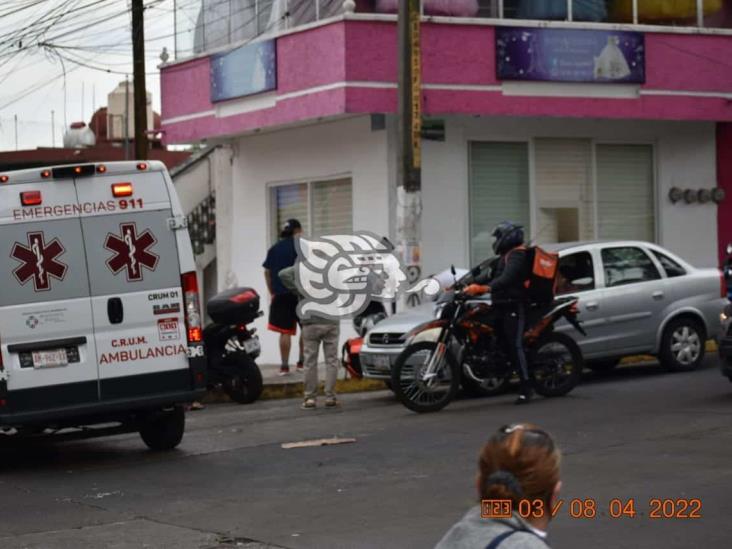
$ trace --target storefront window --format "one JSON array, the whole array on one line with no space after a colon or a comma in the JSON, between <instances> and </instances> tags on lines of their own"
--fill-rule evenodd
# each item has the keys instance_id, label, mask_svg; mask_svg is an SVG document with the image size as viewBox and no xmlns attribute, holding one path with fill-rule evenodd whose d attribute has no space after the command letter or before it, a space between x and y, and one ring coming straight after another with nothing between
<instances>
[{"instance_id":1,"label":"storefront window","mask_svg":"<svg viewBox=\"0 0 732 549\"><path fill-rule=\"evenodd\" d=\"M304 234L310 236L321 236L327 234L350 234L352 230L352 183L349 178L320 181L273 186L270 190L270 218L271 222L270 239L273 242L277 240L279 230L288 219L295 218L301 222Z\"/></svg>"},{"instance_id":2,"label":"storefront window","mask_svg":"<svg viewBox=\"0 0 732 549\"><path fill-rule=\"evenodd\" d=\"M470 146L470 243L471 263L475 264L493 255L491 247L493 239L491 235L493 228L502 221L510 220L524 225L529 233L529 192L528 143L472 142Z\"/></svg>"},{"instance_id":3,"label":"storefront window","mask_svg":"<svg viewBox=\"0 0 732 549\"><path fill-rule=\"evenodd\" d=\"M655 241L656 225L653 159L653 145L594 144L590 139L558 139L542 138L534 140L533 153L534 175L533 182L534 200L533 225L529 228L529 160L528 145L520 143L489 143L473 142L470 146L470 216L471 262L475 264L491 254L491 230L499 221L510 220L524 224L531 239L539 243L585 241L594 239Z\"/></svg>"}]
</instances>

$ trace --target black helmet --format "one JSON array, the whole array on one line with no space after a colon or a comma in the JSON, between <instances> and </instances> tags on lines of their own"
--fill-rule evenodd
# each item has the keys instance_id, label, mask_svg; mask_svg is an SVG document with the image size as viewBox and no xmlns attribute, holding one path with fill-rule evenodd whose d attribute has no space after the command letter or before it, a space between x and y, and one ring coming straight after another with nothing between
<instances>
[{"instance_id":1,"label":"black helmet","mask_svg":"<svg viewBox=\"0 0 732 549\"><path fill-rule=\"evenodd\" d=\"M494 253L499 254L503 254L517 246L524 244L524 234L523 227L508 221L503 221L494 228L492 235L495 239L492 245Z\"/></svg>"}]
</instances>

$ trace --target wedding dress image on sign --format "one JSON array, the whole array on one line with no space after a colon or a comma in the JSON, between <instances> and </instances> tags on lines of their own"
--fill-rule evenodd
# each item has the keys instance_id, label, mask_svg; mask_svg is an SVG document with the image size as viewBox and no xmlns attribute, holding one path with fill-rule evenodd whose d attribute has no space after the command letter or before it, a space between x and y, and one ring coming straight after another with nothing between
<instances>
[{"instance_id":1,"label":"wedding dress image on sign","mask_svg":"<svg viewBox=\"0 0 732 549\"><path fill-rule=\"evenodd\" d=\"M622 52L618 46L619 42L619 38L615 36L609 36L607 45L603 49L599 56L595 57L594 70L594 78L597 80L618 80L626 77L630 75L631 71L625 58Z\"/></svg>"}]
</instances>

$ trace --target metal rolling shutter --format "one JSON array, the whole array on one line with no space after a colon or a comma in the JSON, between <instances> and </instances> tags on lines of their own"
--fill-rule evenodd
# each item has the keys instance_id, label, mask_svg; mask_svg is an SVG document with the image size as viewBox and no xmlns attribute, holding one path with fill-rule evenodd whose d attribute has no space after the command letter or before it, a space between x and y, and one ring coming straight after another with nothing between
<instances>
[{"instance_id":1,"label":"metal rolling shutter","mask_svg":"<svg viewBox=\"0 0 732 549\"><path fill-rule=\"evenodd\" d=\"M311 191L312 211L312 236L316 237L321 235L348 234L352 233L352 186L351 179L340 179L312 183Z\"/></svg>"},{"instance_id":2,"label":"metal rolling shutter","mask_svg":"<svg viewBox=\"0 0 732 549\"><path fill-rule=\"evenodd\" d=\"M494 255L491 248L492 240L491 233L496 224L504 220L509 220L523 224L528 234L529 224L529 178L528 143L521 143L470 142L470 198L469 212L470 216L471 262L476 263Z\"/></svg>"},{"instance_id":3,"label":"metal rolling shutter","mask_svg":"<svg viewBox=\"0 0 732 549\"><path fill-rule=\"evenodd\" d=\"M271 238L272 242L276 242L279 237L279 234L285 222L289 219L293 218L298 219L301 223L305 234L308 234L309 225L308 220L308 187L306 183L272 187L271 191L272 195L272 217Z\"/></svg>"},{"instance_id":4,"label":"metal rolling shutter","mask_svg":"<svg viewBox=\"0 0 732 549\"><path fill-rule=\"evenodd\" d=\"M653 147L649 145L597 145L597 178L599 237L603 239L631 239L655 241L655 203L653 185Z\"/></svg>"},{"instance_id":5,"label":"metal rolling shutter","mask_svg":"<svg viewBox=\"0 0 732 549\"><path fill-rule=\"evenodd\" d=\"M590 140L570 139L536 139L535 145L536 196L537 204L537 225L534 238L539 242L549 242L592 239L594 235L594 211L591 172L592 148Z\"/></svg>"}]
</instances>

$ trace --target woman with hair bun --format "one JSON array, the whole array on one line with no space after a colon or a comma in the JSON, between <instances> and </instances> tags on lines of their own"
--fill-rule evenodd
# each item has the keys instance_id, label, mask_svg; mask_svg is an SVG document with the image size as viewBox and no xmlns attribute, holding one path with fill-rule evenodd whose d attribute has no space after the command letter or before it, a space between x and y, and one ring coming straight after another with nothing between
<instances>
[{"instance_id":1,"label":"woman with hair bun","mask_svg":"<svg viewBox=\"0 0 732 549\"><path fill-rule=\"evenodd\" d=\"M561 453L548 433L531 424L518 424L501 427L483 448L479 457L477 485L480 500L511 500L513 512L509 518L482 518L480 505L470 509L462 519L451 528L437 545L435 549L547 549L547 529L551 516L551 512L561 488L560 473ZM531 510L529 519L519 516L518 509L523 500L525 508Z\"/></svg>"}]
</instances>

